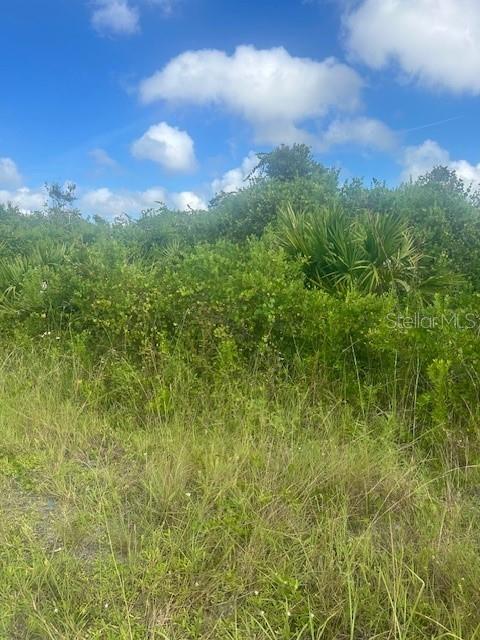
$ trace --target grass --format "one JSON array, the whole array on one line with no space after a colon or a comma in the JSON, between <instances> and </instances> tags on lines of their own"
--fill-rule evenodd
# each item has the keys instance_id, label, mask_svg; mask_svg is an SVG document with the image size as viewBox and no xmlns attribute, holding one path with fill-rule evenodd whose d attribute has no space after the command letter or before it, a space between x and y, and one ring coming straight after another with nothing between
<instances>
[{"instance_id":1,"label":"grass","mask_svg":"<svg viewBox=\"0 0 480 640\"><path fill-rule=\"evenodd\" d=\"M179 368L177 382L168 386L168 405L147 419L130 410L127 396L110 410L78 390L83 373L75 360L65 357L15 353L6 355L0 368L0 637L11 639L144 639L287 640L480 638L480 512L478 500L479 473L474 458L447 445L431 450L401 437L409 427L368 407L360 419L344 404L325 394L314 384L301 384L257 372L241 372L208 383Z\"/></svg>"}]
</instances>

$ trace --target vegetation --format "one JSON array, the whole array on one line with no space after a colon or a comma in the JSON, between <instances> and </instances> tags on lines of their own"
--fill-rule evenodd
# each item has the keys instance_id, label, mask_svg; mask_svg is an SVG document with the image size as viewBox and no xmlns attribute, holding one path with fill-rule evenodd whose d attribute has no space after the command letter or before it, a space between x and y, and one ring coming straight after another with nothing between
<instances>
[{"instance_id":1,"label":"vegetation","mask_svg":"<svg viewBox=\"0 0 480 640\"><path fill-rule=\"evenodd\" d=\"M0 637L19 639L269 639L297 640L377 638L416 639L480 637L480 539L478 493L480 450L478 431L480 380L480 248L478 196L446 168L438 168L417 181L392 189L376 181L368 188L359 180L340 185L337 173L317 164L306 146L298 145L263 154L246 187L235 194L218 194L206 212L145 211L137 220L85 220L75 208L74 188L52 186L45 210L26 215L11 207L0 207L0 422L3 434L0 449Z\"/></svg>"}]
</instances>

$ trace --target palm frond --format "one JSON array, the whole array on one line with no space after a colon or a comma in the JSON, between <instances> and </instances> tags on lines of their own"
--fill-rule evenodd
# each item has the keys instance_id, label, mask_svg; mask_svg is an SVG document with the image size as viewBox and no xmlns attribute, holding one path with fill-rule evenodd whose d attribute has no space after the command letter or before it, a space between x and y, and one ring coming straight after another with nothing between
<instances>
[{"instance_id":1,"label":"palm frond","mask_svg":"<svg viewBox=\"0 0 480 640\"><path fill-rule=\"evenodd\" d=\"M353 220L336 204L313 211L295 212L289 203L280 212L277 235L280 243L290 254L303 257L305 261L305 274L309 281L327 290L345 293L353 288L367 294L379 294L391 291L407 293L420 287L429 290L450 286L452 280L441 276L424 277L423 256L416 246L412 234L405 221L394 215L369 213Z\"/></svg>"}]
</instances>

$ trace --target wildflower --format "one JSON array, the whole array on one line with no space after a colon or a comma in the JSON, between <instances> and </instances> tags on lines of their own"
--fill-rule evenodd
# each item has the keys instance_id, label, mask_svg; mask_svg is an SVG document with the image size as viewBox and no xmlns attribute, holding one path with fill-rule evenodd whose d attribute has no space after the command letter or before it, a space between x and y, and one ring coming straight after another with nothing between
<instances>
[{"instance_id":1,"label":"wildflower","mask_svg":"<svg viewBox=\"0 0 480 640\"><path fill-rule=\"evenodd\" d=\"M259 591L257 590L255 590L254 593L255 596L258 596L259 595Z\"/></svg>"},{"instance_id":2,"label":"wildflower","mask_svg":"<svg viewBox=\"0 0 480 640\"><path fill-rule=\"evenodd\" d=\"M104 606L105 609L108 609L109 605L109 603L105 603Z\"/></svg>"},{"instance_id":3,"label":"wildflower","mask_svg":"<svg viewBox=\"0 0 480 640\"><path fill-rule=\"evenodd\" d=\"M187 492L185 493L186 497L191 497L191 493L189 492Z\"/></svg>"},{"instance_id":4,"label":"wildflower","mask_svg":"<svg viewBox=\"0 0 480 640\"><path fill-rule=\"evenodd\" d=\"M197 580L194 584L195 587L199 587L199 583Z\"/></svg>"}]
</instances>

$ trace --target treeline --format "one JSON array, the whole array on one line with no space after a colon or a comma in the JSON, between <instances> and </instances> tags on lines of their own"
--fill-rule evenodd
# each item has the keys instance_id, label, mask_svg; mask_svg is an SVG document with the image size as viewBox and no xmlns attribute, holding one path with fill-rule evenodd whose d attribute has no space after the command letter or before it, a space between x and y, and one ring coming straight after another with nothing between
<instances>
[{"instance_id":1,"label":"treeline","mask_svg":"<svg viewBox=\"0 0 480 640\"><path fill-rule=\"evenodd\" d=\"M279 374L317 380L326 393L345 399L361 411L366 402L383 410L400 411L431 439L457 437L458 430L474 425L479 400L480 316L480 223L479 196L446 167L438 167L419 179L391 189L378 180L366 187L360 179L340 183L338 172L317 163L306 145L293 145L260 155L259 165L239 192L215 196L206 212L178 212L162 207L110 223L98 217L87 221L75 207L74 191L53 187L45 210L27 215L8 205L0 208L0 324L4 345L24 344L80 354L87 370L96 369L95 383L89 383L88 372L81 381L84 395L99 394L107 404L130 398L136 410L168 412L168 367L172 359L181 360L191 375L221 377L241 368L277 367Z\"/></svg>"}]
</instances>

